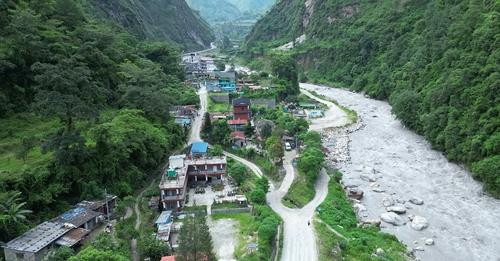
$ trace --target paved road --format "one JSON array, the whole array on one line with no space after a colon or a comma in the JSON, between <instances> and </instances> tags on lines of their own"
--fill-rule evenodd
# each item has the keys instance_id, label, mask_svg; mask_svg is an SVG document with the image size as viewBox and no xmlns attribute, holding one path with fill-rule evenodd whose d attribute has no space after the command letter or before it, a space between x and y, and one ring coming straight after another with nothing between
<instances>
[{"instance_id":1,"label":"paved road","mask_svg":"<svg viewBox=\"0 0 500 261\"><path fill-rule=\"evenodd\" d=\"M200 98L200 108L197 116L194 120L191 128L190 137L188 143L189 144L194 143L192 142L200 141L202 140L200 136L201 130L203 124L203 120L206 112L207 112L207 102L208 96L207 92L206 87L205 85L201 84L201 86L199 90L198 89L198 94Z\"/></svg>"},{"instance_id":2,"label":"paved road","mask_svg":"<svg viewBox=\"0 0 500 261\"><path fill-rule=\"evenodd\" d=\"M270 191L267 195L267 201L271 208L280 215L284 222L284 242L282 256L282 261L291 261L318 260L318 252L316 244L316 240L312 226L308 223L312 221L315 210L324 200L328 192L328 183L329 177L323 169L315 185L316 193L314 199L301 209L291 209L283 205L281 200L290 188L295 176L295 171L293 167L292 162L296 155L295 151L285 153L284 167L286 171L286 175L280 187L277 189L271 186ZM314 99L327 105L329 109L325 114L325 118L314 120L311 124L310 129L318 131L327 128L343 126L348 123L348 118L345 112L332 103L318 98L314 96L306 90L301 89L301 92ZM251 169L259 177L263 175L262 171L255 164L235 155L226 152L225 155L234 159L244 164Z\"/></svg>"},{"instance_id":3,"label":"paved road","mask_svg":"<svg viewBox=\"0 0 500 261\"><path fill-rule=\"evenodd\" d=\"M324 100L311 94L308 90L302 88L310 88L314 85L300 83L301 89L300 88L301 93L315 100L328 106L329 109L326 111L324 117L312 120L311 124L310 129L311 130L319 131L323 129L343 126L349 123L349 120L345 112L332 102Z\"/></svg>"}]
</instances>

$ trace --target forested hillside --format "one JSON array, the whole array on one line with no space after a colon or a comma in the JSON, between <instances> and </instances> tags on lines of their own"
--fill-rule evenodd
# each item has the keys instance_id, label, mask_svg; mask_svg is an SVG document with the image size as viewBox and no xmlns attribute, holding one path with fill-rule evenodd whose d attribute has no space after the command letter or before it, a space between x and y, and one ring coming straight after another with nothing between
<instances>
[{"instance_id":1,"label":"forested hillside","mask_svg":"<svg viewBox=\"0 0 500 261\"><path fill-rule=\"evenodd\" d=\"M184 0L153 0L149 1L129 0L116 0L112 1L94 0L87 0L88 6L93 9L96 17L114 21L123 26L129 32L143 39L156 40L167 40L178 44L188 51L204 49L210 47L210 43L214 41L214 35L208 24L191 9L189 7Z\"/></svg>"},{"instance_id":2,"label":"forested hillside","mask_svg":"<svg viewBox=\"0 0 500 261\"><path fill-rule=\"evenodd\" d=\"M202 0L187 0L188 5L193 9L199 11L201 16L210 23L230 21L240 18L242 14L239 8L225 0L214 0L210 1Z\"/></svg>"},{"instance_id":3,"label":"forested hillside","mask_svg":"<svg viewBox=\"0 0 500 261\"><path fill-rule=\"evenodd\" d=\"M30 225L55 215L81 199L102 198L104 190L122 196L128 195L145 182L162 163L167 154L182 144L185 137L185 131L173 123L168 113L170 105L195 104L199 102L194 90L182 83L184 72L179 65L179 50L167 44L142 41L110 23L102 23L94 20L88 9L72 0L39 1L17 0L0 1L0 133L0 240L5 242L23 231ZM31 215L25 209L33 210Z\"/></svg>"},{"instance_id":4,"label":"forested hillside","mask_svg":"<svg viewBox=\"0 0 500 261\"><path fill-rule=\"evenodd\" d=\"M500 197L500 95L500 49L500 2L471 0L445 1L430 0L418 1L318 0L283 0L278 3L267 16L260 20L247 38L245 56L251 59L267 54L271 48L290 41L303 34L307 37L307 41L288 52L298 60L305 72L301 78L341 86L364 92L376 98L389 100L395 113L405 125L425 136L435 148L444 151L450 160L467 163L477 178L485 182L485 189Z\"/></svg>"}]
</instances>

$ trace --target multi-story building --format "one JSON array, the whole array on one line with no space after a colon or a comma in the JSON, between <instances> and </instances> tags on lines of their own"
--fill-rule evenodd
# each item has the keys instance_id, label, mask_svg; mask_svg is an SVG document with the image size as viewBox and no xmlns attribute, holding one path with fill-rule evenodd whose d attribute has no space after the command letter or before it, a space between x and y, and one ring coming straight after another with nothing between
<instances>
[{"instance_id":1,"label":"multi-story building","mask_svg":"<svg viewBox=\"0 0 500 261\"><path fill-rule=\"evenodd\" d=\"M169 167L164 172L159 186L160 190L160 201L164 210L178 210L184 206L188 190L187 186L189 182L221 182L225 176L227 162L225 156L217 157L211 157L207 156L207 144L203 142L197 142L192 144L191 154L187 156L185 155L177 155L169 157Z\"/></svg>"},{"instance_id":2,"label":"multi-story building","mask_svg":"<svg viewBox=\"0 0 500 261\"><path fill-rule=\"evenodd\" d=\"M244 120L249 121L251 118L251 106L250 99L241 97L243 98L237 98L232 101L233 109L234 120Z\"/></svg>"}]
</instances>

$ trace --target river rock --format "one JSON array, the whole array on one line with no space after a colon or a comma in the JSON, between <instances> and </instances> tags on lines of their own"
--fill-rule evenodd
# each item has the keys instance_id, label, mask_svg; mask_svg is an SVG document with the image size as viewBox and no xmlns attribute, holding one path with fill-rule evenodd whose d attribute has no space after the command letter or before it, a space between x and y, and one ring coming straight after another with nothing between
<instances>
[{"instance_id":1,"label":"river rock","mask_svg":"<svg viewBox=\"0 0 500 261\"><path fill-rule=\"evenodd\" d=\"M364 225L370 225L378 227L380 227L381 223L381 220L379 219L366 219L368 220L363 220L362 223Z\"/></svg>"},{"instance_id":2,"label":"river rock","mask_svg":"<svg viewBox=\"0 0 500 261\"><path fill-rule=\"evenodd\" d=\"M389 207L394 205L394 200L390 197L385 197L382 201L383 206L385 207Z\"/></svg>"},{"instance_id":3,"label":"river rock","mask_svg":"<svg viewBox=\"0 0 500 261\"><path fill-rule=\"evenodd\" d=\"M401 226L407 223L405 221L401 216L393 212L387 212L380 215L381 220L387 223L391 224L395 226Z\"/></svg>"},{"instance_id":4,"label":"river rock","mask_svg":"<svg viewBox=\"0 0 500 261\"><path fill-rule=\"evenodd\" d=\"M360 175L360 178L365 181L370 182L374 182L376 181L376 177L375 177L372 175L371 175L364 174Z\"/></svg>"},{"instance_id":5,"label":"river rock","mask_svg":"<svg viewBox=\"0 0 500 261\"><path fill-rule=\"evenodd\" d=\"M381 193L385 192L385 189L377 187L375 188L373 188L372 191L374 192Z\"/></svg>"},{"instance_id":6,"label":"river rock","mask_svg":"<svg viewBox=\"0 0 500 261\"><path fill-rule=\"evenodd\" d=\"M421 199L417 198L411 198L409 201L413 204L417 205L421 205L425 202Z\"/></svg>"},{"instance_id":7,"label":"river rock","mask_svg":"<svg viewBox=\"0 0 500 261\"><path fill-rule=\"evenodd\" d=\"M348 189L348 197L351 198L355 199L360 200L363 198L364 192L361 190L357 188L352 188Z\"/></svg>"},{"instance_id":8,"label":"river rock","mask_svg":"<svg viewBox=\"0 0 500 261\"><path fill-rule=\"evenodd\" d=\"M355 211L355 213L359 216L361 216L363 212L367 211L366 210L366 207L364 205L357 203L353 205L353 207Z\"/></svg>"},{"instance_id":9,"label":"river rock","mask_svg":"<svg viewBox=\"0 0 500 261\"><path fill-rule=\"evenodd\" d=\"M387 211L396 213L397 214L402 214L406 213L406 208L402 205L394 205L396 206L392 206L386 207L386 209Z\"/></svg>"},{"instance_id":10,"label":"river rock","mask_svg":"<svg viewBox=\"0 0 500 261\"><path fill-rule=\"evenodd\" d=\"M416 230L419 231L420 231L428 227L428 222L426 218L419 216L409 216L409 218L411 221L411 227Z\"/></svg>"},{"instance_id":11,"label":"river rock","mask_svg":"<svg viewBox=\"0 0 500 261\"><path fill-rule=\"evenodd\" d=\"M425 245L430 245L428 246L433 245L434 245L434 240L432 238L428 238L424 241Z\"/></svg>"},{"instance_id":12,"label":"river rock","mask_svg":"<svg viewBox=\"0 0 500 261\"><path fill-rule=\"evenodd\" d=\"M414 248L416 251L424 251L424 248L420 246L418 246Z\"/></svg>"}]
</instances>

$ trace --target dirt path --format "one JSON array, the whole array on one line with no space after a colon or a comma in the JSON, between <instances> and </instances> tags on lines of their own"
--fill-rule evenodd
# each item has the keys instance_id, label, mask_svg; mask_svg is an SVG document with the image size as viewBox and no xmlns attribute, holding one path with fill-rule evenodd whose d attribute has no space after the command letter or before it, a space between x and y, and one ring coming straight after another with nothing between
<instances>
[{"instance_id":1,"label":"dirt path","mask_svg":"<svg viewBox=\"0 0 500 261\"><path fill-rule=\"evenodd\" d=\"M135 219L134 229L138 231L142 222L141 217L141 213L139 205L142 200L143 195L147 189L148 188L153 185L153 183L157 180L153 179L150 184L143 189L138 195L134 205L134 211L136 215L136 221ZM131 241L131 252L133 261L139 261L139 254L137 250L137 239L133 238Z\"/></svg>"},{"instance_id":2,"label":"dirt path","mask_svg":"<svg viewBox=\"0 0 500 261\"><path fill-rule=\"evenodd\" d=\"M307 96L312 99L324 104L328 106L328 110L324 112L324 117L311 120L310 130L320 131L329 128L340 127L348 124L349 120L347 114L335 104L329 101L324 100L314 95L307 90L302 88L306 87L306 88L311 86L308 84L301 84L301 90L300 88L301 93Z\"/></svg>"}]
</instances>

